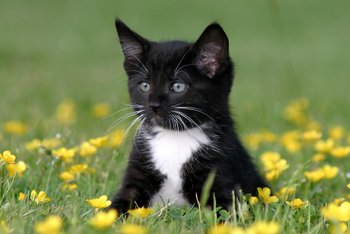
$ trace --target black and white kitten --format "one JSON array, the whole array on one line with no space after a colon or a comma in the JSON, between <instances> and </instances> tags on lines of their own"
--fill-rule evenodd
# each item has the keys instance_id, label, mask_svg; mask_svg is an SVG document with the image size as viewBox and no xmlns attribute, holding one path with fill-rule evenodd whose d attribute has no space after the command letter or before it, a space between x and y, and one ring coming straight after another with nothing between
<instances>
[{"instance_id":1,"label":"black and white kitten","mask_svg":"<svg viewBox=\"0 0 350 234\"><path fill-rule=\"evenodd\" d=\"M135 140L121 187L112 202L111 207L123 213L133 207L151 206L157 203L196 204L196 198L201 196L202 188L210 173L215 171L215 178L210 192L215 195L216 204L226 209L230 208L233 199L232 192L240 190L244 193L257 194L257 188L266 186L264 181L258 174L248 154L242 145L235 131L234 124L230 116L229 105L229 96L233 78L233 64L229 56L229 41L223 29L216 23L210 24L195 43L180 41L155 42L145 39L128 28L124 23L117 19L115 23L123 52L125 56L124 68L128 76L128 86L132 104L141 122L141 126L135 136ZM208 204L213 205L213 198L210 198Z\"/></svg>"}]
</instances>

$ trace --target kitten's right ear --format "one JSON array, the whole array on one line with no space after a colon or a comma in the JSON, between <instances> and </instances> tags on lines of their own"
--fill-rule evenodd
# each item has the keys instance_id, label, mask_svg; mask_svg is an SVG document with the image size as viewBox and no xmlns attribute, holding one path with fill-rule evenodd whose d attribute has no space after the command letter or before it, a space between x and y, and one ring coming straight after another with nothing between
<instances>
[{"instance_id":1,"label":"kitten's right ear","mask_svg":"<svg viewBox=\"0 0 350 234\"><path fill-rule=\"evenodd\" d=\"M136 61L141 59L143 54L148 47L148 41L136 33L134 32L128 27L120 20L117 18L115 21L116 30L117 30L121 46L126 60L130 61L134 60Z\"/></svg>"}]
</instances>

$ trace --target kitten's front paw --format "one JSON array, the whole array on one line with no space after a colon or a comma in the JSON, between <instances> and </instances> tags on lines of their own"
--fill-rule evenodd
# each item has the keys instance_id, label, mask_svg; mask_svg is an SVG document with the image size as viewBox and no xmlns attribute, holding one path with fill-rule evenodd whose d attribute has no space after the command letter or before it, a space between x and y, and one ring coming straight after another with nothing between
<instances>
[{"instance_id":1,"label":"kitten's front paw","mask_svg":"<svg viewBox=\"0 0 350 234\"><path fill-rule=\"evenodd\" d=\"M130 201L126 200L118 199L117 200L113 200L111 205L107 208L110 209L115 209L118 213L119 216L127 214L127 212L130 208Z\"/></svg>"}]
</instances>

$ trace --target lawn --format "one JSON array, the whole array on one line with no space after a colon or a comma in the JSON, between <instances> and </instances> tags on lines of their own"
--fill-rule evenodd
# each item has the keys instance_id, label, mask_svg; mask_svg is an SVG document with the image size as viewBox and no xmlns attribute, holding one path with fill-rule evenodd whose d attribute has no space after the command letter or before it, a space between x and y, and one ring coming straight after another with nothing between
<instances>
[{"instance_id":1,"label":"lawn","mask_svg":"<svg viewBox=\"0 0 350 234\"><path fill-rule=\"evenodd\" d=\"M349 1L342 0L331 3L325 0L300 1L254 0L186 1L67 1L18 0L0 2L0 154L0 233L56 233L48 227L58 228L63 233L231 233L321 233L341 233L350 228L350 155L350 94L350 58ZM165 40L172 39L195 40L209 23L216 21L222 25L230 39L230 52L236 64L236 75L231 101L238 131L260 170L268 178L271 189L279 199L261 194L257 201L247 196L232 212L209 210L205 208L169 206L131 212L127 219L122 217L102 230L97 227L99 212L86 201L104 195L110 199L116 191L123 174L135 129L125 131L134 118L122 119L128 112L127 78L122 67L123 57L114 27L115 17L120 18L136 31L152 40ZM113 213L108 216L114 221ZM146 217L138 217L137 212ZM16 156L14 165L12 155Z\"/></svg>"}]
</instances>

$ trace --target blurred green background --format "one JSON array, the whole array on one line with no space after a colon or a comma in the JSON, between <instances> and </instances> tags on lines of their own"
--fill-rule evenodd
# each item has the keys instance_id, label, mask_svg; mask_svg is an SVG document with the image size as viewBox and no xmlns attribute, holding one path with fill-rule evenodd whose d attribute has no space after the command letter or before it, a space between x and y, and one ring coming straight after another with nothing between
<instances>
[{"instance_id":1,"label":"blurred green background","mask_svg":"<svg viewBox=\"0 0 350 234\"><path fill-rule=\"evenodd\" d=\"M229 37L231 54L236 64L236 77L232 100L241 131L265 128L276 130L282 127L282 123L276 123L276 117L290 100L302 96L310 99L311 108L317 119L325 123L331 122L349 126L350 80L350 29L350 1L344 0L335 1L321 0L304 1L300 0L281 1L267 0L173 1L119 1L115 0L99 1L64 0L58 1L28 0L2 0L0 4L0 122L16 119L35 124L52 115L58 103L67 98L74 100L77 105L80 124L78 128L86 134L104 132L112 120L95 121L84 118L92 104L103 101L110 103L115 111L121 108L128 100L125 74L122 68L123 57L114 27L114 19L118 17L140 34L152 40L182 39L191 41L196 39L205 27L214 20L223 26Z\"/></svg>"}]
</instances>

